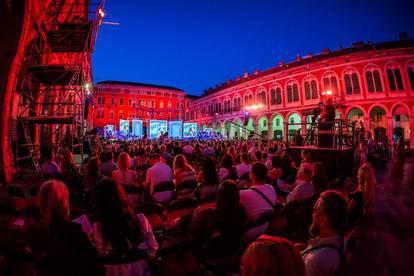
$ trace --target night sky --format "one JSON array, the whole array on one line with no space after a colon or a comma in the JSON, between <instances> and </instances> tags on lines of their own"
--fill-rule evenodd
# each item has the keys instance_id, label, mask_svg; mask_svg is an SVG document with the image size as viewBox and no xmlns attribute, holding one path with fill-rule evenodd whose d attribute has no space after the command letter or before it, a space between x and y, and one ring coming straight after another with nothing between
<instances>
[{"instance_id":1,"label":"night sky","mask_svg":"<svg viewBox=\"0 0 414 276\"><path fill-rule=\"evenodd\" d=\"M280 60L287 62L294 60L298 53L302 56L312 53L320 53L323 48L335 49L351 46L354 41L370 41L377 42L398 40L400 31L408 32L410 38L414 39L414 0L359 0L335 1L287 0L283 1L205 0L106 0L106 21L120 22L120 26L102 25L93 57L93 65L94 81L113 80L142 82L174 86L182 89L191 94L200 95L208 88L247 72L260 71L276 66Z\"/></svg>"}]
</instances>

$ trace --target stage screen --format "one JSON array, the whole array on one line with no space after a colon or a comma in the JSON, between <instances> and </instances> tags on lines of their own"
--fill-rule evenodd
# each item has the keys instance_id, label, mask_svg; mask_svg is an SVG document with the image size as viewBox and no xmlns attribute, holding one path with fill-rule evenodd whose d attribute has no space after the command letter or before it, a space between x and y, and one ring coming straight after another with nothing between
<instances>
[{"instance_id":1,"label":"stage screen","mask_svg":"<svg viewBox=\"0 0 414 276\"><path fill-rule=\"evenodd\" d=\"M109 139L114 137L115 133L115 129L114 125L106 125L104 128L104 137Z\"/></svg>"},{"instance_id":2,"label":"stage screen","mask_svg":"<svg viewBox=\"0 0 414 276\"><path fill-rule=\"evenodd\" d=\"M181 139L182 137L182 129L183 125L182 121L169 121L168 136L169 138L174 139Z\"/></svg>"},{"instance_id":3,"label":"stage screen","mask_svg":"<svg viewBox=\"0 0 414 276\"><path fill-rule=\"evenodd\" d=\"M143 124L142 120L132 120L132 134L137 137L141 138L143 135Z\"/></svg>"},{"instance_id":4,"label":"stage screen","mask_svg":"<svg viewBox=\"0 0 414 276\"><path fill-rule=\"evenodd\" d=\"M149 139L157 139L162 135L164 135L167 131L167 121L163 120L150 120L149 137Z\"/></svg>"},{"instance_id":5,"label":"stage screen","mask_svg":"<svg viewBox=\"0 0 414 276\"><path fill-rule=\"evenodd\" d=\"M129 120L122 120L121 118L120 122L120 126L119 130L122 135L128 135L130 131Z\"/></svg>"},{"instance_id":6,"label":"stage screen","mask_svg":"<svg viewBox=\"0 0 414 276\"><path fill-rule=\"evenodd\" d=\"M197 138L197 123L184 123L183 126L183 138L186 139Z\"/></svg>"}]
</instances>

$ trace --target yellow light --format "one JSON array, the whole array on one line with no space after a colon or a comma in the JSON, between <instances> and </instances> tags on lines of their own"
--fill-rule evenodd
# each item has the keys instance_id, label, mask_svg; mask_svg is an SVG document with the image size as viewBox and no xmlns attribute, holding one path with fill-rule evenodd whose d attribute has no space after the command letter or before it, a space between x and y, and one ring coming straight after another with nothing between
<instances>
[{"instance_id":1,"label":"yellow light","mask_svg":"<svg viewBox=\"0 0 414 276\"><path fill-rule=\"evenodd\" d=\"M332 95L332 91L331 90L327 90L326 93L328 95Z\"/></svg>"},{"instance_id":2,"label":"yellow light","mask_svg":"<svg viewBox=\"0 0 414 276\"><path fill-rule=\"evenodd\" d=\"M85 89L89 89L89 83L86 83L85 85Z\"/></svg>"}]
</instances>

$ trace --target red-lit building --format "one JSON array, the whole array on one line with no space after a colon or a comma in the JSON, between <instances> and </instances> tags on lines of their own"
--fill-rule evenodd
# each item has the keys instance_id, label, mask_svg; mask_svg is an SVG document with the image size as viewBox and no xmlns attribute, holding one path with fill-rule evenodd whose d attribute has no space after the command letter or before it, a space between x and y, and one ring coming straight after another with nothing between
<instances>
[{"instance_id":1,"label":"red-lit building","mask_svg":"<svg viewBox=\"0 0 414 276\"><path fill-rule=\"evenodd\" d=\"M92 111L93 125L94 128L102 128L106 125L114 125L117 130L119 126L120 119L128 120L137 119L142 120L145 126L148 121L152 119L167 120L184 120L184 116L186 107L186 95L184 91L175 87L142 83L114 81L103 81L96 84Z\"/></svg>"},{"instance_id":2,"label":"red-lit building","mask_svg":"<svg viewBox=\"0 0 414 276\"><path fill-rule=\"evenodd\" d=\"M414 149L414 41L409 39L403 34L400 41L379 43L375 44L358 42L351 47L333 51L325 48L320 54L298 57L295 61L288 63L279 62L277 66L261 72L256 71L252 76L247 73L235 80L231 80L207 91L200 97L189 104L189 121L196 122L202 127L210 127L227 138L248 137L250 132L254 131L271 139L283 137L287 133L291 134L300 129L304 134L306 130L300 123L310 122L312 117L308 112L319 104L322 92L330 90L335 101L345 107L337 110L337 117L363 122L365 129L372 131L376 136L401 137ZM243 125L246 110L251 114L247 122L247 131L237 125ZM299 124L287 129L286 122Z\"/></svg>"}]
</instances>

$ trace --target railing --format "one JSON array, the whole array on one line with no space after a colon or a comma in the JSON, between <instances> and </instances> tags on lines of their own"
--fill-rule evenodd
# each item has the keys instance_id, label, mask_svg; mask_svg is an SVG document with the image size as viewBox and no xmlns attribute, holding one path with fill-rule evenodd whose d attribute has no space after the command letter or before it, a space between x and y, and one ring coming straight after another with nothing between
<instances>
[{"instance_id":1,"label":"railing","mask_svg":"<svg viewBox=\"0 0 414 276\"><path fill-rule=\"evenodd\" d=\"M355 130L355 122L350 122L347 120L341 120L339 119L332 122L325 123L323 122L309 122L293 123L285 122L285 142L287 147L292 146L313 146L337 149L341 150L345 147L355 147L357 140L357 134ZM292 127L295 127L292 133ZM301 126L299 128L294 126Z\"/></svg>"}]
</instances>

